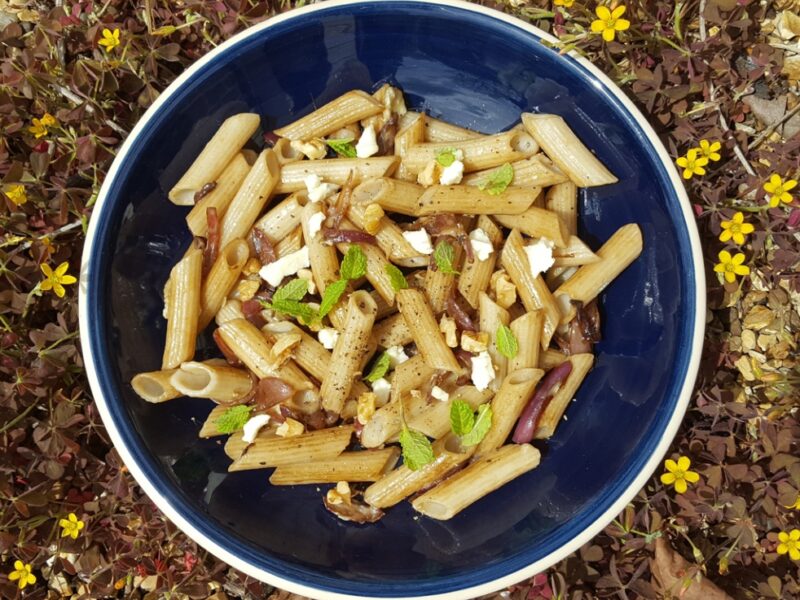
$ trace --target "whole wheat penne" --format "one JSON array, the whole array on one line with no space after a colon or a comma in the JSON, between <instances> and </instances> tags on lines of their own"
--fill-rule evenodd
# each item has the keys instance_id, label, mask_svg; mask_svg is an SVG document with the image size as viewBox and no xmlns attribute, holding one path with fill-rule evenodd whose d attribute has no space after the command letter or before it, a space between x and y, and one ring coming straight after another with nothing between
<instances>
[{"instance_id":1,"label":"whole wheat penne","mask_svg":"<svg viewBox=\"0 0 800 600\"><path fill-rule=\"evenodd\" d=\"M203 283L201 291L201 309L198 324L198 330L202 331L214 318L219 311L227 296L235 285L249 257L249 248L247 242L241 239L235 239L222 249Z\"/></svg>"},{"instance_id":2,"label":"whole wheat penne","mask_svg":"<svg viewBox=\"0 0 800 600\"><path fill-rule=\"evenodd\" d=\"M570 235L567 246L561 248L557 247L553 249L554 266L559 268L564 267L578 266L595 263L601 260L581 239L574 235Z\"/></svg>"},{"instance_id":3,"label":"whole wheat penne","mask_svg":"<svg viewBox=\"0 0 800 600\"><path fill-rule=\"evenodd\" d=\"M572 364L572 371L556 393L547 404L538 421L535 435L535 439L545 439L551 437L554 433L567 408L572 401L577 391L593 364L595 358L591 353L571 355L568 359Z\"/></svg>"},{"instance_id":4,"label":"whole wheat penne","mask_svg":"<svg viewBox=\"0 0 800 600\"><path fill-rule=\"evenodd\" d=\"M488 350L495 368L496 375L490 386L495 390L505 378L507 372L508 360L504 354L499 351L497 344L497 332L501 325L507 326L510 321L509 312L497 304L486 293L481 292L479 296L479 330L488 334L489 338Z\"/></svg>"},{"instance_id":5,"label":"whole wheat penne","mask_svg":"<svg viewBox=\"0 0 800 600\"><path fill-rule=\"evenodd\" d=\"M456 286L456 278L457 274L461 269L461 264L463 256L463 248L461 244L449 244L453 251L453 259L452 266L456 273L446 273L438 268L434 268L435 263L430 264L427 270L425 280L425 293L433 310L434 314L439 314L444 312L447 301ZM440 244L450 242L439 242Z\"/></svg>"},{"instance_id":6,"label":"whole wheat penne","mask_svg":"<svg viewBox=\"0 0 800 600\"><path fill-rule=\"evenodd\" d=\"M185 362L173 373L170 382L174 388L186 396L196 398L208 398L220 403L232 403L244 399L249 393L253 386L253 380L247 371L229 366L225 361L212 360L204 362L197 362L193 361Z\"/></svg>"},{"instance_id":7,"label":"whole wheat penne","mask_svg":"<svg viewBox=\"0 0 800 600\"><path fill-rule=\"evenodd\" d=\"M463 158L464 172L472 172L499 166L507 162L513 162L535 154L539 147L533 138L525 132L512 130L507 132L464 140L456 142L432 142L416 144L407 149L402 161L404 166L412 173L420 173L428 163L436 159L437 155L446 150L452 148L463 151Z\"/></svg>"},{"instance_id":8,"label":"whole wheat penne","mask_svg":"<svg viewBox=\"0 0 800 600\"><path fill-rule=\"evenodd\" d=\"M301 218L304 239L309 252L309 260L314 281L319 293L323 294L329 285L338 279L339 262L336 250L333 246L325 244L322 235L318 232L312 235L312 222L320 217L315 216L322 212L324 220L324 208L322 203L308 203L301 209Z\"/></svg>"},{"instance_id":9,"label":"whole wheat penne","mask_svg":"<svg viewBox=\"0 0 800 600\"><path fill-rule=\"evenodd\" d=\"M323 137L347 125L377 114L383 110L383 105L370 95L360 90L351 90L301 118L274 131L277 135L293 140L305 140L317 137Z\"/></svg>"},{"instance_id":10,"label":"whole wheat penne","mask_svg":"<svg viewBox=\"0 0 800 600\"><path fill-rule=\"evenodd\" d=\"M562 117L555 115L522 113L522 121L526 129L558 167L563 172L579 187L587 187L605 185L619 181L594 155L579 139L569 127Z\"/></svg>"},{"instance_id":11,"label":"whole wheat penne","mask_svg":"<svg viewBox=\"0 0 800 600\"><path fill-rule=\"evenodd\" d=\"M364 448L378 448L400 432L402 426L401 415L401 402L404 400L398 396L393 399L388 403L377 409L370 419L364 424L359 441Z\"/></svg>"},{"instance_id":12,"label":"whole wheat penne","mask_svg":"<svg viewBox=\"0 0 800 600\"><path fill-rule=\"evenodd\" d=\"M369 233L375 236L379 247L390 261L408 267L428 265L429 260L427 256L420 255L403 236L402 231L389 217L383 215ZM358 228L367 231L367 205L351 203L348 212L348 217Z\"/></svg>"},{"instance_id":13,"label":"whole wheat penne","mask_svg":"<svg viewBox=\"0 0 800 600\"><path fill-rule=\"evenodd\" d=\"M222 172L257 129L260 123L259 115L251 113L240 113L226 119L200 153L189 168L168 193L169 200L178 205L194 205L194 195L202 189L204 185L215 182Z\"/></svg>"},{"instance_id":14,"label":"whole wheat penne","mask_svg":"<svg viewBox=\"0 0 800 600\"><path fill-rule=\"evenodd\" d=\"M305 464L333 459L339 456L347 447L350 443L353 431L353 426L342 426L318 430L291 437L281 437L277 436L265 437L258 436L254 442L248 446L244 453L229 466L229 472L282 466L296 464Z\"/></svg>"},{"instance_id":15,"label":"whole wheat penne","mask_svg":"<svg viewBox=\"0 0 800 600\"><path fill-rule=\"evenodd\" d=\"M377 310L375 303L367 292L357 291L351 294L348 301L348 308L346 321L334 348L331 359L331 367L323 382L321 393L325 410L339 414L349 394L354 379L360 371L361 362L368 349L369 339Z\"/></svg>"},{"instance_id":16,"label":"whole wheat penne","mask_svg":"<svg viewBox=\"0 0 800 600\"><path fill-rule=\"evenodd\" d=\"M207 208L215 208L218 218L222 218L228 206L240 187L250 169L250 165L241 152L234 156L216 180L213 188L198 201L194 205L186 217L188 227L194 236L207 237L208 225Z\"/></svg>"},{"instance_id":17,"label":"whole wheat penne","mask_svg":"<svg viewBox=\"0 0 800 600\"><path fill-rule=\"evenodd\" d=\"M425 122L425 140L428 142L452 142L483 137L484 134L465 128L428 116Z\"/></svg>"},{"instance_id":18,"label":"whole wheat penne","mask_svg":"<svg viewBox=\"0 0 800 600\"><path fill-rule=\"evenodd\" d=\"M415 216L423 216L437 213L488 214L497 216L506 215L516 215L512 217L503 217L516 222L517 216L529 209L539 192L539 188L522 188L510 187L498 195L491 195L473 186L458 185L448 186L435 185L426 189L417 201L417 207Z\"/></svg>"},{"instance_id":19,"label":"whole wheat penne","mask_svg":"<svg viewBox=\"0 0 800 600\"><path fill-rule=\"evenodd\" d=\"M477 220L476 227L484 232L491 242L494 250L486 260L481 261L475 256L475 260L466 262L458 279L458 290L473 309L478 307L479 294L488 288L495 266L503 237L502 232L488 215L480 215Z\"/></svg>"},{"instance_id":20,"label":"whole wheat penne","mask_svg":"<svg viewBox=\"0 0 800 600\"><path fill-rule=\"evenodd\" d=\"M296 229L301 222L301 212L308 199L303 192L296 192L274 206L255 222L254 227L262 231L274 246Z\"/></svg>"},{"instance_id":21,"label":"whole wheat penne","mask_svg":"<svg viewBox=\"0 0 800 600\"><path fill-rule=\"evenodd\" d=\"M373 290L370 294L377 305L376 322L397 313L396 305L392 304L390 305L377 291ZM374 335L372 339L376 339Z\"/></svg>"},{"instance_id":22,"label":"whole wheat penne","mask_svg":"<svg viewBox=\"0 0 800 600\"><path fill-rule=\"evenodd\" d=\"M279 241L275 247L275 252L278 258L281 258L302 249L303 245L303 234L301 226L297 226L294 230Z\"/></svg>"},{"instance_id":23,"label":"whole wheat penne","mask_svg":"<svg viewBox=\"0 0 800 600\"><path fill-rule=\"evenodd\" d=\"M557 350L549 348L540 353L539 366L542 369L546 371L551 369L567 360L568 356L562 352Z\"/></svg>"},{"instance_id":24,"label":"whole wheat penne","mask_svg":"<svg viewBox=\"0 0 800 600\"><path fill-rule=\"evenodd\" d=\"M565 247L569 244L570 235L566 227L557 214L548 210L532 206L522 213L511 216L498 214L495 218L502 225L509 228L516 229L525 234L536 238L543 237L553 241L556 247Z\"/></svg>"},{"instance_id":25,"label":"whole wheat penne","mask_svg":"<svg viewBox=\"0 0 800 600\"><path fill-rule=\"evenodd\" d=\"M278 466L268 480L274 485L290 485L336 483L340 481L355 482L373 482L378 480L387 472L394 468L400 454L399 448L393 447L384 449L348 452L344 452L334 459L295 465Z\"/></svg>"},{"instance_id":26,"label":"whole wheat penne","mask_svg":"<svg viewBox=\"0 0 800 600\"><path fill-rule=\"evenodd\" d=\"M217 313L215 319L216 324L219 325L228 321L239 318L245 318L241 308L241 300L227 298Z\"/></svg>"},{"instance_id":27,"label":"whole wheat penne","mask_svg":"<svg viewBox=\"0 0 800 600\"><path fill-rule=\"evenodd\" d=\"M364 206L376 203L386 211L412 216L416 216L419 211L419 199L426 189L415 183L393 179L386 177L366 179L353 190L352 203Z\"/></svg>"},{"instance_id":28,"label":"whole wheat penne","mask_svg":"<svg viewBox=\"0 0 800 600\"><path fill-rule=\"evenodd\" d=\"M280 181L275 189L275 193L280 194L293 192L306 189L305 178L311 175L316 175L325 182L341 185L345 184L352 172L352 184L355 185L368 179L391 176L399 163L399 159L393 155L384 157L374 157L365 159L351 158L324 159L312 161L301 161L288 164L281 169Z\"/></svg>"},{"instance_id":29,"label":"whole wheat penne","mask_svg":"<svg viewBox=\"0 0 800 600\"><path fill-rule=\"evenodd\" d=\"M228 411L230 407L223 405L214 405L211 411L206 418L197 436L203 439L224 435L219 429L217 421L221 418L224 413Z\"/></svg>"},{"instance_id":30,"label":"whole wheat penne","mask_svg":"<svg viewBox=\"0 0 800 600\"><path fill-rule=\"evenodd\" d=\"M304 156L292 143L288 138L279 138L273 146L273 150L279 163L281 166L301 160Z\"/></svg>"},{"instance_id":31,"label":"whole wheat penne","mask_svg":"<svg viewBox=\"0 0 800 600\"><path fill-rule=\"evenodd\" d=\"M259 155L233 199L230 203L220 223L220 244L223 248L233 239L246 238L256 220L266 205L278 180L280 172L280 167L272 149L266 149Z\"/></svg>"},{"instance_id":32,"label":"whole wheat penne","mask_svg":"<svg viewBox=\"0 0 800 600\"><path fill-rule=\"evenodd\" d=\"M401 90L385 82L379 89L372 94L372 97L381 104L383 108L382 112L376 115L362 119L361 125L365 128L372 124L376 132L379 132L391 118L393 114L399 117L403 115L407 110L403 94Z\"/></svg>"},{"instance_id":33,"label":"whole wheat penne","mask_svg":"<svg viewBox=\"0 0 800 600\"><path fill-rule=\"evenodd\" d=\"M534 310L526 313L511 322L510 328L518 343L518 353L508 361L508 369L510 373L520 369L539 367L540 339L543 327L544 315L542 311Z\"/></svg>"},{"instance_id":34,"label":"whole wheat penne","mask_svg":"<svg viewBox=\"0 0 800 600\"><path fill-rule=\"evenodd\" d=\"M523 474L537 467L541 456L539 450L529 444L511 444L497 449L476 460L465 468L414 500L412 504L415 510L431 518L442 520L448 520L478 500Z\"/></svg>"},{"instance_id":35,"label":"whole wheat penne","mask_svg":"<svg viewBox=\"0 0 800 600\"><path fill-rule=\"evenodd\" d=\"M452 351L445 342L439 329L438 324L429 305L423 293L414 289L405 289L397 292L398 309L403 316L420 353L431 368L455 372L460 372L462 368L456 359Z\"/></svg>"},{"instance_id":36,"label":"whole wheat penne","mask_svg":"<svg viewBox=\"0 0 800 600\"><path fill-rule=\"evenodd\" d=\"M406 415L407 426L411 429L421 432L427 436L437 439L447 434L451 428L450 414L452 402L456 400L466 401L474 411L481 405L492 399L493 392L489 389L481 391L471 386L462 386L451 392L448 400L444 401L433 399L428 401L427 405L423 409L409 410Z\"/></svg>"},{"instance_id":37,"label":"whole wheat penne","mask_svg":"<svg viewBox=\"0 0 800 600\"><path fill-rule=\"evenodd\" d=\"M173 268L170 274L169 285L164 287L167 294L165 299L167 326L165 345L162 361L162 370L175 368L185 361L190 360L194 355L201 299L202 268L203 252L193 247Z\"/></svg>"},{"instance_id":38,"label":"whole wheat penne","mask_svg":"<svg viewBox=\"0 0 800 600\"><path fill-rule=\"evenodd\" d=\"M568 181L568 177L553 167L552 162L541 154L537 154L527 158L511 163L514 173L511 185L518 187L547 187L561 182ZM462 184L476 186L482 184L493 172L494 168L472 172L462 179Z\"/></svg>"},{"instance_id":39,"label":"whole wheat penne","mask_svg":"<svg viewBox=\"0 0 800 600\"><path fill-rule=\"evenodd\" d=\"M148 402L155 403L165 402L183 395L171 385L170 379L175 369L162 370L149 372L139 373L132 378L131 383L134 390L140 397Z\"/></svg>"},{"instance_id":40,"label":"whole wheat penne","mask_svg":"<svg viewBox=\"0 0 800 600\"><path fill-rule=\"evenodd\" d=\"M399 398L408 391L419 388L431 380L436 370L426 363L422 356L419 354L396 366L391 381L391 398Z\"/></svg>"},{"instance_id":41,"label":"whole wheat penne","mask_svg":"<svg viewBox=\"0 0 800 600\"><path fill-rule=\"evenodd\" d=\"M398 131L395 137L394 150L395 155L400 157L401 161L397 169L396 176L399 179L409 181L416 181L416 175L408 170L402 161L406 154L409 148L424 141L425 133L426 115L423 113L414 113L414 116L409 119Z\"/></svg>"},{"instance_id":42,"label":"whole wheat penne","mask_svg":"<svg viewBox=\"0 0 800 600\"><path fill-rule=\"evenodd\" d=\"M553 186L547 190L545 197L545 208L557 214L571 236L577 235L577 218L578 214L577 203L577 187L572 181L566 181Z\"/></svg>"},{"instance_id":43,"label":"whole wheat penne","mask_svg":"<svg viewBox=\"0 0 800 600\"><path fill-rule=\"evenodd\" d=\"M331 354L323 345L295 324L289 321L280 321L273 323L269 323L261 329L267 336L279 334L293 333L300 336L300 342L293 348L292 355L298 365L316 379L321 382L327 374L330 367Z\"/></svg>"},{"instance_id":44,"label":"whole wheat penne","mask_svg":"<svg viewBox=\"0 0 800 600\"><path fill-rule=\"evenodd\" d=\"M414 340L402 314L397 313L385 318L375 324L373 328L372 336L378 346L386 348L393 346L404 346Z\"/></svg>"}]
</instances>

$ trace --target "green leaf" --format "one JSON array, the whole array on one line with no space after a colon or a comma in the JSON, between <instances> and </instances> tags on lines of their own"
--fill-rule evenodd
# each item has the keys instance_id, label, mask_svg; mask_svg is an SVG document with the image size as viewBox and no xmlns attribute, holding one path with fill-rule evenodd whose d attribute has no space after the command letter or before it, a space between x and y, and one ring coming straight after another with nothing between
<instances>
[{"instance_id":1,"label":"green leaf","mask_svg":"<svg viewBox=\"0 0 800 600\"><path fill-rule=\"evenodd\" d=\"M507 325L500 324L496 332L496 345L499 352L508 359L513 359L517 354L519 349L518 342L511 329Z\"/></svg>"},{"instance_id":2,"label":"green leaf","mask_svg":"<svg viewBox=\"0 0 800 600\"><path fill-rule=\"evenodd\" d=\"M410 469L415 471L430 463L435 459L432 446L428 438L422 433L404 426L400 433L399 440L401 445L404 464Z\"/></svg>"},{"instance_id":3,"label":"green leaf","mask_svg":"<svg viewBox=\"0 0 800 600\"><path fill-rule=\"evenodd\" d=\"M384 351L376 360L373 364L372 368L367 376L363 377L366 381L373 383L377 380L385 376L389 369L391 363L389 355Z\"/></svg>"},{"instance_id":4,"label":"green leaf","mask_svg":"<svg viewBox=\"0 0 800 600\"><path fill-rule=\"evenodd\" d=\"M303 299L308 290L308 281L302 278L298 278L289 282L275 291L272 297L272 304L279 303L286 300L298 301Z\"/></svg>"},{"instance_id":5,"label":"green leaf","mask_svg":"<svg viewBox=\"0 0 800 600\"><path fill-rule=\"evenodd\" d=\"M226 410L216 421L217 428L221 434L230 434L235 432L242 428L249 419L252 407L244 405L237 405Z\"/></svg>"},{"instance_id":6,"label":"green leaf","mask_svg":"<svg viewBox=\"0 0 800 600\"><path fill-rule=\"evenodd\" d=\"M342 279L349 280L357 279L366 275L367 265L367 261L366 256L360 246L352 243L349 247L340 267L340 275Z\"/></svg>"},{"instance_id":7,"label":"green leaf","mask_svg":"<svg viewBox=\"0 0 800 600\"><path fill-rule=\"evenodd\" d=\"M266 307L299 319L306 324L312 323L317 317L317 311L309 305L295 300L283 300L275 302L274 299L272 303L263 303Z\"/></svg>"},{"instance_id":8,"label":"green leaf","mask_svg":"<svg viewBox=\"0 0 800 600\"><path fill-rule=\"evenodd\" d=\"M454 267L455 257L455 251L452 245L445 241L441 241L436 247L434 254L434 259L439 271L445 274L458 274Z\"/></svg>"},{"instance_id":9,"label":"green leaf","mask_svg":"<svg viewBox=\"0 0 800 600\"><path fill-rule=\"evenodd\" d=\"M456 149L449 147L448 148L444 148L438 151L436 155L436 161L443 167L448 167L454 163L456 159L455 150Z\"/></svg>"},{"instance_id":10,"label":"green leaf","mask_svg":"<svg viewBox=\"0 0 800 600\"><path fill-rule=\"evenodd\" d=\"M403 272L399 268L392 264L388 263L385 267L386 272L389 277L392 288L396 291L408 288L408 284Z\"/></svg>"},{"instance_id":11,"label":"green leaf","mask_svg":"<svg viewBox=\"0 0 800 600\"><path fill-rule=\"evenodd\" d=\"M326 140L326 144L340 156L348 158L354 158L357 156L353 138L331 139Z\"/></svg>"},{"instance_id":12,"label":"green leaf","mask_svg":"<svg viewBox=\"0 0 800 600\"><path fill-rule=\"evenodd\" d=\"M346 290L348 281L344 279L340 279L327 286L323 295L318 313L318 318L321 319L328 314L339 301Z\"/></svg>"},{"instance_id":13,"label":"green leaf","mask_svg":"<svg viewBox=\"0 0 800 600\"><path fill-rule=\"evenodd\" d=\"M456 399L451 403L450 414L450 418L451 428L454 433L459 436L464 436L473 429L475 420L473 411L468 403L460 399Z\"/></svg>"},{"instance_id":14,"label":"green leaf","mask_svg":"<svg viewBox=\"0 0 800 600\"><path fill-rule=\"evenodd\" d=\"M480 406L478 410L474 425L470 432L461 437L461 441L464 446L474 446L481 442L488 432L491 427L492 421L492 411L489 403L485 403Z\"/></svg>"},{"instance_id":15,"label":"green leaf","mask_svg":"<svg viewBox=\"0 0 800 600\"><path fill-rule=\"evenodd\" d=\"M510 163L506 163L501 166L490 173L478 185L479 189L486 192L491 195L501 195L511 183L514 177L514 169Z\"/></svg>"}]
</instances>

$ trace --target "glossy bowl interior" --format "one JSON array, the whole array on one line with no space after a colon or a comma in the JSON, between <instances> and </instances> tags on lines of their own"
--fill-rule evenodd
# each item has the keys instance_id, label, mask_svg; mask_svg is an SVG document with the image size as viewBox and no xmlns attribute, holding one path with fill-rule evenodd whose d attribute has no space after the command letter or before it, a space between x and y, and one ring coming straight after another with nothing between
<instances>
[{"instance_id":1,"label":"glossy bowl interior","mask_svg":"<svg viewBox=\"0 0 800 600\"><path fill-rule=\"evenodd\" d=\"M128 139L107 180L93 216L84 257L81 305L83 346L96 400L116 445L134 475L159 506L190 535L229 563L282 587L314 596L474 596L530 575L565 555L606 524L642 486L664 453L682 417L695 374L702 332L703 284L697 240L680 183L654 134L628 101L588 64L547 50L531 28L483 8L459 4L384 1L324 3L277 18L236 38L190 69L166 91ZM266 472L229 473L220 441L197 439L198 429L211 407L206 401L182 399L155 406L138 399L128 382L135 373L159 368L165 330L161 291L170 269L190 239L183 220L187 209L169 204L165 195L225 117L244 110L261 113L265 130L284 124L352 88L371 90L385 80L401 85L412 108L487 133L514 126L521 111L559 113L620 180L618 184L581 191L579 234L595 248L625 222L640 223L646 244L642 256L602 294L603 340L597 347L597 362L553 439L543 449L542 465L445 523L417 517L406 503L395 508L376 526L341 523L323 509L318 486L281 488L268 486ZM213 346L206 340L197 354L210 357Z\"/></svg>"}]
</instances>

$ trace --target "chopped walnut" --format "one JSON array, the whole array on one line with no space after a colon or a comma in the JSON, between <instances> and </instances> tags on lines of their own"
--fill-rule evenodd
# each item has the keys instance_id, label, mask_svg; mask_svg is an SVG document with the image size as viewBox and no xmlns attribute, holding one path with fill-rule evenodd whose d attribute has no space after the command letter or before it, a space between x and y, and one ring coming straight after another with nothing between
<instances>
[{"instance_id":1,"label":"chopped walnut","mask_svg":"<svg viewBox=\"0 0 800 600\"><path fill-rule=\"evenodd\" d=\"M289 332L275 335L275 341L269 352L273 365L276 367L283 365L291 356L293 350L301 342L302 338L301 334L296 332Z\"/></svg>"},{"instance_id":2,"label":"chopped walnut","mask_svg":"<svg viewBox=\"0 0 800 600\"><path fill-rule=\"evenodd\" d=\"M241 279L237 285L234 292L233 297L242 301L246 301L252 299L258 291L260 287L260 280Z\"/></svg>"},{"instance_id":3,"label":"chopped walnut","mask_svg":"<svg viewBox=\"0 0 800 600\"><path fill-rule=\"evenodd\" d=\"M489 343L489 335L485 332L481 332L463 331L461 337L461 348L466 351L472 353L480 353L486 351Z\"/></svg>"},{"instance_id":4,"label":"chopped walnut","mask_svg":"<svg viewBox=\"0 0 800 600\"><path fill-rule=\"evenodd\" d=\"M242 270L242 274L246 276L259 274L258 273L262 267L261 262L256 258L250 258L245 264Z\"/></svg>"},{"instance_id":5,"label":"chopped walnut","mask_svg":"<svg viewBox=\"0 0 800 600\"><path fill-rule=\"evenodd\" d=\"M295 437L303 434L305 430L303 424L296 420L291 418L287 418L276 430L276 435L286 438L287 437Z\"/></svg>"},{"instance_id":6,"label":"chopped walnut","mask_svg":"<svg viewBox=\"0 0 800 600\"><path fill-rule=\"evenodd\" d=\"M341 481L337 483L336 487L329 490L326 495L327 504L328 503L332 505L351 504L351 491L348 482L344 481Z\"/></svg>"},{"instance_id":7,"label":"chopped walnut","mask_svg":"<svg viewBox=\"0 0 800 600\"><path fill-rule=\"evenodd\" d=\"M376 410L376 394L371 392L364 392L359 396L357 406L357 420L364 426L372 417Z\"/></svg>"},{"instance_id":8,"label":"chopped walnut","mask_svg":"<svg viewBox=\"0 0 800 600\"><path fill-rule=\"evenodd\" d=\"M376 203L371 203L365 208L363 218L364 228L368 233L373 235L377 233L381 226L381 220L385 214L384 211L380 205Z\"/></svg>"},{"instance_id":9,"label":"chopped walnut","mask_svg":"<svg viewBox=\"0 0 800 600\"><path fill-rule=\"evenodd\" d=\"M291 148L300 153L301 153L311 160L317 160L325 158L327 151L327 145L322 139L314 138L307 142L296 140L291 142Z\"/></svg>"},{"instance_id":10,"label":"chopped walnut","mask_svg":"<svg viewBox=\"0 0 800 600\"><path fill-rule=\"evenodd\" d=\"M439 326L440 331L444 336L447 347L454 348L458 347L458 341L456 324L454 319L447 316L443 315L440 321Z\"/></svg>"},{"instance_id":11,"label":"chopped walnut","mask_svg":"<svg viewBox=\"0 0 800 600\"><path fill-rule=\"evenodd\" d=\"M501 269L493 273L490 282L490 286L494 294L496 303L506 309L516 302L517 296L516 288L505 271Z\"/></svg>"},{"instance_id":12,"label":"chopped walnut","mask_svg":"<svg viewBox=\"0 0 800 600\"><path fill-rule=\"evenodd\" d=\"M417 181L420 185L427 187L437 184L438 185L442 167L435 159L428 162L422 171L418 174Z\"/></svg>"}]
</instances>

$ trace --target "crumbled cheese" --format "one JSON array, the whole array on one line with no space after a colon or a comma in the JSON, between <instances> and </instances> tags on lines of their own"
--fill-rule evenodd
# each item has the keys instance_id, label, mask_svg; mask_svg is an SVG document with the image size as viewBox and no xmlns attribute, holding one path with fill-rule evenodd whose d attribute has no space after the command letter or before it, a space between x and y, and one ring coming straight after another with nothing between
<instances>
[{"instance_id":1,"label":"crumbled cheese","mask_svg":"<svg viewBox=\"0 0 800 600\"><path fill-rule=\"evenodd\" d=\"M366 232L375 235L381 227L381 219L384 217L385 213L381 206L376 203L370 203L365 209L363 215L363 225Z\"/></svg>"},{"instance_id":2,"label":"crumbled cheese","mask_svg":"<svg viewBox=\"0 0 800 600\"><path fill-rule=\"evenodd\" d=\"M491 356L485 351L471 358L472 366L471 379L476 388L480 391L487 389L495 377L495 371Z\"/></svg>"},{"instance_id":3,"label":"crumbled cheese","mask_svg":"<svg viewBox=\"0 0 800 600\"><path fill-rule=\"evenodd\" d=\"M463 350L472 353L479 353L487 351L489 340L489 335L485 332L481 332L463 331L461 338L461 346Z\"/></svg>"},{"instance_id":4,"label":"crumbled cheese","mask_svg":"<svg viewBox=\"0 0 800 600\"><path fill-rule=\"evenodd\" d=\"M443 389L438 386L434 386L431 390L431 396L436 399L443 402L447 401L449 398L449 393Z\"/></svg>"},{"instance_id":5,"label":"crumbled cheese","mask_svg":"<svg viewBox=\"0 0 800 600\"><path fill-rule=\"evenodd\" d=\"M260 429L269 423L270 416L266 414L253 415L244 425L243 430L242 440L247 443L253 443Z\"/></svg>"},{"instance_id":6,"label":"crumbled cheese","mask_svg":"<svg viewBox=\"0 0 800 600\"><path fill-rule=\"evenodd\" d=\"M391 388L390 382L384 378L380 378L372 383L372 390L376 397L377 404L384 405L389 399Z\"/></svg>"},{"instance_id":7,"label":"crumbled cheese","mask_svg":"<svg viewBox=\"0 0 800 600\"><path fill-rule=\"evenodd\" d=\"M491 288L494 293L495 300L497 304L504 308L509 308L517 300L517 292L514 284L505 271L501 269L493 273L490 282Z\"/></svg>"},{"instance_id":8,"label":"crumbled cheese","mask_svg":"<svg viewBox=\"0 0 800 600\"><path fill-rule=\"evenodd\" d=\"M532 244L524 247L529 262L532 276L535 277L545 272L553 265L555 260L553 254L554 243L549 239L542 237Z\"/></svg>"},{"instance_id":9,"label":"crumbled cheese","mask_svg":"<svg viewBox=\"0 0 800 600\"><path fill-rule=\"evenodd\" d=\"M391 367L394 368L410 359L409 357L405 352L403 346L392 346L386 349L386 354L389 358Z\"/></svg>"},{"instance_id":10,"label":"crumbled cheese","mask_svg":"<svg viewBox=\"0 0 800 600\"><path fill-rule=\"evenodd\" d=\"M334 328L323 328L318 333L318 338L323 347L329 350L333 350L338 339L340 334L338 330Z\"/></svg>"},{"instance_id":11,"label":"crumbled cheese","mask_svg":"<svg viewBox=\"0 0 800 600\"><path fill-rule=\"evenodd\" d=\"M367 158L376 154L379 150L374 126L370 123L363 131L356 146L356 154L358 158Z\"/></svg>"},{"instance_id":12,"label":"crumbled cheese","mask_svg":"<svg viewBox=\"0 0 800 600\"><path fill-rule=\"evenodd\" d=\"M308 246L304 247L277 260L262 267L259 272L260 277L272 286L277 287L284 278L295 274L302 269L309 268L310 264Z\"/></svg>"},{"instance_id":13,"label":"crumbled cheese","mask_svg":"<svg viewBox=\"0 0 800 600\"><path fill-rule=\"evenodd\" d=\"M291 418L287 418L276 430L276 435L283 437L293 437L298 436L304 433L304 425L301 423Z\"/></svg>"},{"instance_id":14,"label":"crumbled cheese","mask_svg":"<svg viewBox=\"0 0 800 600\"><path fill-rule=\"evenodd\" d=\"M294 140L290 142L290 147L297 152L301 153L312 160L317 160L325 158L327 151L327 146L324 141L318 138L314 138L308 142L304 142L300 140Z\"/></svg>"},{"instance_id":15,"label":"crumbled cheese","mask_svg":"<svg viewBox=\"0 0 800 600\"><path fill-rule=\"evenodd\" d=\"M339 185L328 183L323 183L319 176L316 174L310 174L304 178L304 183L307 189L309 201L316 203L325 199L339 189Z\"/></svg>"},{"instance_id":16,"label":"crumbled cheese","mask_svg":"<svg viewBox=\"0 0 800 600\"><path fill-rule=\"evenodd\" d=\"M453 152L455 159L449 166L443 168L439 177L439 183L442 185L451 185L461 183L464 171L463 154L463 150L456 150Z\"/></svg>"},{"instance_id":17,"label":"crumbled cheese","mask_svg":"<svg viewBox=\"0 0 800 600\"><path fill-rule=\"evenodd\" d=\"M372 417L376 410L376 395L372 392L364 392L359 397L357 403L357 420L364 426Z\"/></svg>"},{"instance_id":18,"label":"crumbled cheese","mask_svg":"<svg viewBox=\"0 0 800 600\"><path fill-rule=\"evenodd\" d=\"M320 211L311 215L308 219L308 230L309 238L314 238L321 229L322 225L326 218L326 215L324 211Z\"/></svg>"},{"instance_id":19,"label":"crumbled cheese","mask_svg":"<svg viewBox=\"0 0 800 600\"><path fill-rule=\"evenodd\" d=\"M427 231L423 228L418 230L406 231L402 234L415 251L419 252L420 254L429 255L433 253L433 247L431 242L431 238Z\"/></svg>"},{"instance_id":20,"label":"crumbled cheese","mask_svg":"<svg viewBox=\"0 0 800 600\"><path fill-rule=\"evenodd\" d=\"M469 235L470 244L477 259L481 262L486 261L494 251L492 243L485 231L479 228L475 228Z\"/></svg>"},{"instance_id":21,"label":"crumbled cheese","mask_svg":"<svg viewBox=\"0 0 800 600\"><path fill-rule=\"evenodd\" d=\"M417 183L423 186L428 187L436 184L439 180L442 169L441 165L434 159L431 159L419 173L417 177Z\"/></svg>"},{"instance_id":22,"label":"crumbled cheese","mask_svg":"<svg viewBox=\"0 0 800 600\"><path fill-rule=\"evenodd\" d=\"M458 346L457 327L454 319L443 314L439 324L439 330L444 336L446 345L451 348L455 348Z\"/></svg>"},{"instance_id":23,"label":"crumbled cheese","mask_svg":"<svg viewBox=\"0 0 800 600\"><path fill-rule=\"evenodd\" d=\"M313 272L309 269L300 269L297 273L298 277L307 281L308 285L307 289L309 294L316 294L316 287L315 283L313 279Z\"/></svg>"}]
</instances>

